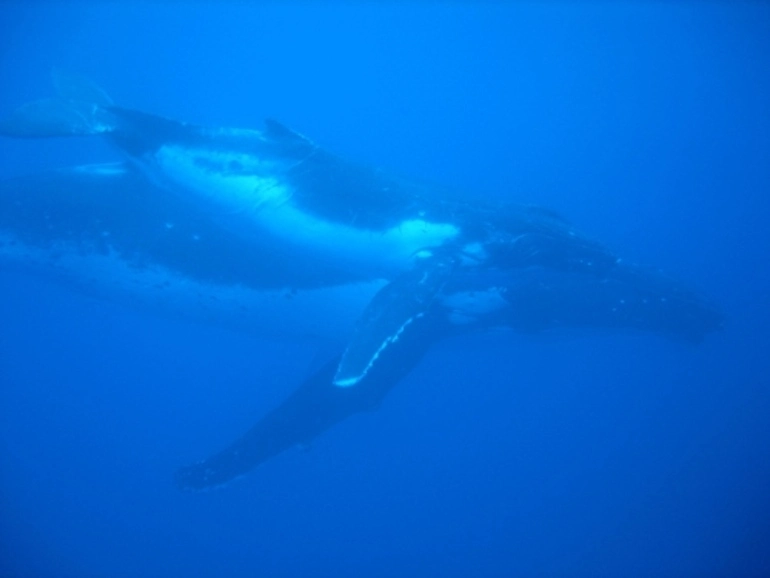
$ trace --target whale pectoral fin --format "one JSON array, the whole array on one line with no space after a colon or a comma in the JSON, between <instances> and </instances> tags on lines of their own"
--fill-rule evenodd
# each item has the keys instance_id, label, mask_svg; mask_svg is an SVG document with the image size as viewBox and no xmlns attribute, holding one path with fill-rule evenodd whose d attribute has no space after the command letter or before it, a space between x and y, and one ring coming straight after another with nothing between
<instances>
[{"instance_id":1,"label":"whale pectoral fin","mask_svg":"<svg viewBox=\"0 0 770 578\"><path fill-rule=\"evenodd\" d=\"M398 340L399 347L389 347L380 357L386 361L375 364L355 387L337 387L332 380L339 365L339 356L312 375L280 405L265 415L247 432L227 447L203 460L179 469L174 477L177 485L182 491L200 491L222 486L233 480L246 474L257 466L288 449L306 446L336 424L359 412L375 410L392 388L416 366L430 347L448 331L442 315L434 315L431 309Z\"/></svg>"},{"instance_id":2,"label":"whale pectoral fin","mask_svg":"<svg viewBox=\"0 0 770 578\"><path fill-rule=\"evenodd\" d=\"M342 387L356 386L384 357L389 357L398 348L412 346L403 337L423 324L436 296L441 290L454 268L455 261L453 257L431 257L430 259L397 278L379 291L368 305L359 321L351 341L341 359L333 381L335 385Z\"/></svg>"},{"instance_id":3,"label":"whale pectoral fin","mask_svg":"<svg viewBox=\"0 0 770 578\"><path fill-rule=\"evenodd\" d=\"M206 459L179 469L175 477L177 486L184 491L199 491L221 486L245 474L283 451L299 446L305 446L336 424L357 413L376 409L392 388L414 368L433 344L450 331L444 312L431 304L450 273L451 263L444 263L406 273L381 290L369 306L354 339L343 358L337 357L311 376L280 405L265 415L246 433L227 447ZM357 371L356 359L369 366L358 379L355 387L338 387L334 376L342 371ZM378 351L376 359L370 363L366 359L373 348ZM418 320L405 323L414 316ZM389 343L381 348L383 340Z\"/></svg>"}]
</instances>

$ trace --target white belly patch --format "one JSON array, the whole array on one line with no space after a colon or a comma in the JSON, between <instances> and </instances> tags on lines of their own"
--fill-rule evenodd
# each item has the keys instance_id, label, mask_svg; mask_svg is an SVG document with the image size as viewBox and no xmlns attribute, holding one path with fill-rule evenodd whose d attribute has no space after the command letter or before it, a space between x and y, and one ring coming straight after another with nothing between
<instances>
[{"instance_id":1,"label":"white belly patch","mask_svg":"<svg viewBox=\"0 0 770 578\"><path fill-rule=\"evenodd\" d=\"M386 274L400 271L407 267L414 254L422 249L435 247L458 235L459 229L452 224L431 222L418 218L403 221L399 225L383 231L371 231L324 220L297 208L292 201L293 191L281 176L287 167L281 162L260 161L247 154L190 149L174 146L164 146L155 154L158 167L162 173L161 178L183 194L196 195L216 212L225 225L245 236L263 237L267 233L272 242L286 243L305 251L309 258L328 259L338 266L346 264L362 272L371 271L375 274ZM238 171L226 172L215 167L239 166Z\"/></svg>"}]
</instances>

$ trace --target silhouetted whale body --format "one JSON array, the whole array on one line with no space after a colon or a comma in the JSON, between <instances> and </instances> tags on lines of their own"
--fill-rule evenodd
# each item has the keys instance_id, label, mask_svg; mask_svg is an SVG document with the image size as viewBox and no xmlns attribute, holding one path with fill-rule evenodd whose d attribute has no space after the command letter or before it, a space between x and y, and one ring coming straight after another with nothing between
<instances>
[{"instance_id":1,"label":"silhouetted whale body","mask_svg":"<svg viewBox=\"0 0 770 578\"><path fill-rule=\"evenodd\" d=\"M450 335L500 326L529 332L571 327L644 330L697 341L721 325L720 315L710 304L660 273L626 263L550 211L527 206L473 200L439 187L418 183L339 158L273 120L262 131L198 127L115 106L103 91L84 79L56 73L57 97L25 105L0 124L0 135L19 137L101 135L124 154L124 162L63 169L3 182L0 191L0 259L21 268L44 272L92 292L262 334L332 338L345 343L335 358L229 448L201 462L178 470L176 481L182 489L197 490L222 485L289 447L307 442L351 414L376 407L389 390L416 365L434 342Z\"/></svg>"}]
</instances>

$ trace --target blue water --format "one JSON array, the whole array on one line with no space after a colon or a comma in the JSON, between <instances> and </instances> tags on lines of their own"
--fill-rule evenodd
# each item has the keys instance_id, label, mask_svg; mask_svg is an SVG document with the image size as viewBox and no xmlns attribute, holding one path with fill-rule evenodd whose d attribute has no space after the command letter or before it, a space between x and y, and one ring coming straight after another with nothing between
<instances>
[{"instance_id":1,"label":"blue water","mask_svg":"<svg viewBox=\"0 0 770 578\"><path fill-rule=\"evenodd\" d=\"M769 576L770 570L770 375L768 344L770 284L770 5L763 3L354 3L0 3L0 112L50 92L49 70L55 65L93 78L121 104L195 123L259 127L263 117L275 117L341 155L476 193L552 207L626 258L660 267L720 304L726 328L694 347L655 336L574 332L562 337L482 335L441 343L373 414L356 416L325 434L307 451L288 451L222 491L183 495L171 484L174 469L227 445L296 386L317 355L307 343L260 341L224 330L168 320L68 292L41 279L0 272L0 577L330 576ZM112 159L115 154L98 141L0 141L0 175L30 174L41 168Z\"/></svg>"}]
</instances>

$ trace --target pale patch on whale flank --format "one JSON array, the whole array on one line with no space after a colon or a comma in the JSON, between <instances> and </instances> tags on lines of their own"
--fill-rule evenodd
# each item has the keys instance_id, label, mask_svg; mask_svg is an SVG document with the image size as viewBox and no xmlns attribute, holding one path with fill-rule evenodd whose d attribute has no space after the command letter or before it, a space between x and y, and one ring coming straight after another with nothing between
<instances>
[{"instance_id":1,"label":"pale patch on whale flank","mask_svg":"<svg viewBox=\"0 0 770 578\"><path fill-rule=\"evenodd\" d=\"M266 160L253 155L204 149L188 149L178 146L164 146L154 155L165 181L182 194L197 195L212 206L234 231L240 231L245 236L254 235L255 225L259 235L269 234L274 240L292 245L304 251L312 258L327 260L370 274L387 274L403 270L420 250L441 245L459 234L459 229L450 223L435 223L419 218L407 220L387 230L375 231L329 221L302 210L292 202L292 190L282 177L289 164L278 161ZM238 169L229 170L232 165Z\"/></svg>"},{"instance_id":2,"label":"pale patch on whale flank","mask_svg":"<svg viewBox=\"0 0 770 578\"><path fill-rule=\"evenodd\" d=\"M118 176L126 174L128 171L124 163L101 163L99 164L92 164L75 166L70 169L74 172L87 175L104 176Z\"/></svg>"}]
</instances>

